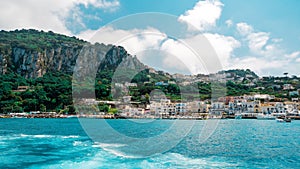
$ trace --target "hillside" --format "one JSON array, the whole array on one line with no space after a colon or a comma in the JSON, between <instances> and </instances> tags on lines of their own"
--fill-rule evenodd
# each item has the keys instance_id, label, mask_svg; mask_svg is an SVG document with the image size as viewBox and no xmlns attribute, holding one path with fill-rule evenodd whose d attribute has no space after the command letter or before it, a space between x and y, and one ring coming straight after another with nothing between
<instances>
[{"instance_id":1,"label":"hillside","mask_svg":"<svg viewBox=\"0 0 300 169\"><path fill-rule=\"evenodd\" d=\"M119 99L123 96L128 95L132 96L131 100L145 104L149 103L149 97L155 89L162 91L170 100L178 102L199 99L203 100L211 98L212 89L211 84L211 80L221 81L226 83L227 95L234 96L256 93L271 94L280 98L291 99L299 94L296 90L300 88L300 80L297 76L289 77L258 77L252 70L231 70L221 71L216 74L205 75L201 74L195 75L184 75L176 74L172 75L166 72L161 71L157 71L143 64L139 60L128 53L123 47L96 43L92 44L74 37L70 37L53 33L33 30L18 30L14 31L0 31L0 113L31 111L39 110L42 111L54 111L64 113L75 113L72 97L72 83L80 89L76 94L82 97L89 98L95 94L97 99L104 100L112 100ZM91 72L96 72L96 79L86 79L96 83L88 87L81 83L72 81L73 72L76 67L76 75L84 77L89 76ZM126 82L133 83L126 86ZM80 66L75 67L76 64Z\"/></svg>"},{"instance_id":2,"label":"hillside","mask_svg":"<svg viewBox=\"0 0 300 169\"><path fill-rule=\"evenodd\" d=\"M58 71L62 73L72 74L77 59L79 55L86 55L91 58L95 56L97 61L101 61L99 68L99 71L106 69L114 70L122 62L128 67L133 69L137 67L144 68L143 64L129 54L127 52L123 47L110 45L99 44L97 43L93 45L73 37L69 37L64 35L56 34L52 32L47 32L32 30L18 30L14 31L0 31L0 73L3 74L10 70L26 78L33 78L40 77L49 72L54 72ZM95 62L85 62L87 68L92 67ZM87 50L83 52L84 49L88 49Z\"/></svg>"},{"instance_id":3,"label":"hillside","mask_svg":"<svg viewBox=\"0 0 300 169\"><path fill-rule=\"evenodd\" d=\"M0 31L0 88L0 112L14 112L39 110L56 111L68 111L72 105L72 77L76 63L81 66L79 73L83 75L89 75L88 73L97 69L96 74L96 79L92 79L95 83L95 90L86 92L91 94L95 93L98 99L112 100L111 85L113 78L125 81L127 80L141 84L150 80L154 82L171 79L161 74L149 73L149 69L136 58L132 56L121 46L106 45L97 43L93 44L78 39L74 37L70 37L53 33L34 30L17 30L15 31ZM135 95L134 100L140 100L142 94L135 89L129 90L130 94ZM26 87L25 91L18 90L22 86ZM91 89L82 89L86 91ZM81 56L80 60L77 59Z\"/></svg>"}]
</instances>

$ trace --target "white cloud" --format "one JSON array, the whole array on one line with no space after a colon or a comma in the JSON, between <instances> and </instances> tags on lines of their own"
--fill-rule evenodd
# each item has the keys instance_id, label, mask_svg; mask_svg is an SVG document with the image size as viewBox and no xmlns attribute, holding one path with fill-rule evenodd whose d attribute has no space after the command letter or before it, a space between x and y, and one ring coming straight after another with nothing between
<instances>
[{"instance_id":1,"label":"white cloud","mask_svg":"<svg viewBox=\"0 0 300 169\"><path fill-rule=\"evenodd\" d=\"M182 69L188 67L192 74L205 73L214 73L223 69L223 66L228 66L233 55L233 51L240 46L240 42L234 38L230 36L226 36L219 34L204 33L206 34L199 34L181 39L175 40L168 40L163 43L161 49L170 53L170 55L177 58L173 61L171 57L164 61L165 64L174 65L178 65L178 68ZM183 67L178 64L178 59L182 62L184 66Z\"/></svg>"},{"instance_id":2,"label":"white cloud","mask_svg":"<svg viewBox=\"0 0 300 169\"><path fill-rule=\"evenodd\" d=\"M279 60L270 60L266 58L248 57L244 57L246 58L237 58L232 60L231 66L227 67L227 69L249 69L259 74L260 75L270 75L270 71L274 70L278 70L279 67L285 67L288 63L287 61Z\"/></svg>"},{"instance_id":3,"label":"white cloud","mask_svg":"<svg viewBox=\"0 0 300 169\"><path fill-rule=\"evenodd\" d=\"M57 32L62 33L70 34L70 31L66 28L64 24L60 19L58 15L67 15L68 9L72 7L72 2L69 2L57 0L49 1L51 0L45 1L23 0L16 1L18 0L12 0L10 1L1 1L0 9L1 13L0 18L0 28L3 29L13 30L14 29L30 28L48 30L53 30Z\"/></svg>"},{"instance_id":4,"label":"white cloud","mask_svg":"<svg viewBox=\"0 0 300 169\"><path fill-rule=\"evenodd\" d=\"M293 59L299 56L300 55L300 51L298 51L288 54L286 54L285 57L289 59Z\"/></svg>"},{"instance_id":5,"label":"white cloud","mask_svg":"<svg viewBox=\"0 0 300 169\"><path fill-rule=\"evenodd\" d=\"M223 66L228 66L231 58L235 49L241 46L241 44L239 41L234 38L230 36L226 36L218 34L205 33L204 35L210 42L212 46L215 50Z\"/></svg>"},{"instance_id":6,"label":"white cloud","mask_svg":"<svg viewBox=\"0 0 300 169\"><path fill-rule=\"evenodd\" d=\"M268 32L259 32L255 31L253 27L250 25L246 23L242 22L243 23L237 23L236 25L237 31L246 39L244 39L247 44L248 47L252 53L252 54L263 57L269 57L271 58L278 57L278 55L283 55L284 51L280 48L279 42L281 42L281 39L271 38L270 33Z\"/></svg>"},{"instance_id":7,"label":"white cloud","mask_svg":"<svg viewBox=\"0 0 300 169\"><path fill-rule=\"evenodd\" d=\"M175 68L179 70L188 70L192 74L196 74L202 72L206 72L205 68L200 61L198 57L199 57L197 53L191 49L187 44L186 45L184 40L179 40L169 39L163 43L160 49L169 55L163 60L164 65L167 67L171 68Z\"/></svg>"},{"instance_id":8,"label":"white cloud","mask_svg":"<svg viewBox=\"0 0 300 169\"><path fill-rule=\"evenodd\" d=\"M300 63L300 58L298 58L297 57L296 62Z\"/></svg>"},{"instance_id":9,"label":"white cloud","mask_svg":"<svg viewBox=\"0 0 300 169\"><path fill-rule=\"evenodd\" d=\"M120 6L120 2L116 0L111 1L103 0L77 0L77 3L79 3L83 4L87 9L89 5L93 6L97 8L101 8L106 9L108 8L113 9L118 8Z\"/></svg>"},{"instance_id":10,"label":"white cloud","mask_svg":"<svg viewBox=\"0 0 300 169\"><path fill-rule=\"evenodd\" d=\"M178 20L181 22L189 24L188 25L188 29L191 30L198 30L202 31L207 30L216 25L216 21L220 18L223 4L218 0L206 0L204 1L200 1L195 5L193 9L186 11L185 14L179 16Z\"/></svg>"},{"instance_id":11,"label":"white cloud","mask_svg":"<svg viewBox=\"0 0 300 169\"><path fill-rule=\"evenodd\" d=\"M158 49L159 47L161 42L167 38L167 35L163 33L156 29L150 27L146 29L133 29L129 30L115 29L109 26L107 26L95 31L89 30L85 31L78 35L79 38L82 38L93 43L97 42L101 43L119 45L125 47L125 48L130 54L134 55L143 51L151 49Z\"/></svg>"},{"instance_id":12,"label":"white cloud","mask_svg":"<svg viewBox=\"0 0 300 169\"><path fill-rule=\"evenodd\" d=\"M29 28L41 30L51 30L60 33L71 35L72 33L66 25L66 22L75 10L74 18L75 25L81 25L81 27L84 27L82 20L80 20L82 13L78 13L75 9L77 5L82 4L86 6L90 5L100 9L107 8L116 8L119 4L119 2L115 0L114 1L98 0L68 0L64 1L60 0L45 0L41 1L31 0L12 0L8 1L0 1L0 9L1 13L0 20L0 29L10 30L19 29L29 29Z\"/></svg>"},{"instance_id":13,"label":"white cloud","mask_svg":"<svg viewBox=\"0 0 300 169\"><path fill-rule=\"evenodd\" d=\"M271 50L273 49L272 46L269 46L269 48L265 48L269 39L270 39L270 34L265 32L258 32L256 33L252 33L247 36L247 37L249 41L249 49L253 52L258 54L262 54L267 50Z\"/></svg>"},{"instance_id":14,"label":"white cloud","mask_svg":"<svg viewBox=\"0 0 300 169\"><path fill-rule=\"evenodd\" d=\"M252 26L251 26L246 23L242 22L243 23L238 23L236 24L238 32L242 35L244 36L249 34L253 32L253 30Z\"/></svg>"},{"instance_id":15,"label":"white cloud","mask_svg":"<svg viewBox=\"0 0 300 169\"><path fill-rule=\"evenodd\" d=\"M207 58L212 55L213 50L210 45L208 38L200 34L188 38L182 39L171 39L167 37L167 35L154 28L140 29L125 30L119 29L115 29L111 27L104 27L97 31L90 31L82 32L79 37L94 43L95 42L101 42L106 44L110 44L119 45L123 46L130 54L135 55L141 60L146 61L145 65L149 59L145 57L154 57L156 58L157 65L160 65L162 69L183 72L189 72L193 74L202 73L206 73L208 72L203 65L203 62L201 62L201 57L208 57L203 59L212 60L213 64L216 61L212 58ZM215 40L218 44L222 43L220 39L225 38L223 39L230 41L227 43L232 43L233 39L220 35L219 40L217 35L212 34L211 40L216 36ZM150 56L148 52L144 57L144 52L150 51L148 50L153 50L157 52L157 56L155 52L151 52L152 56ZM223 48L221 52L231 52ZM214 65L212 67L216 68ZM218 59L216 55L216 59ZM212 49L209 51L207 50ZM219 71L220 69L216 70Z\"/></svg>"},{"instance_id":16,"label":"white cloud","mask_svg":"<svg viewBox=\"0 0 300 169\"><path fill-rule=\"evenodd\" d=\"M226 20L225 23L227 26L227 27L231 27L233 25L233 21L229 19L230 20Z\"/></svg>"}]
</instances>

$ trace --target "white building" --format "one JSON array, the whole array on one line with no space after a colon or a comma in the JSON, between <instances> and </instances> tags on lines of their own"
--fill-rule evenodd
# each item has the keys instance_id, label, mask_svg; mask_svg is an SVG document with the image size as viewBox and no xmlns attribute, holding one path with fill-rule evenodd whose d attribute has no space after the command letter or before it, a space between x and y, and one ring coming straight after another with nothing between
<instances>
[{"instance_id":1,"label":"white building","mask_svg":"<svg viewBox=\"0 0 300 169\"><path fill-rule=\"evenodd\" d=\"M262 94L255 94L254 97L255 100L271 100L275 99L275 96L274 95Z\"/></svg>"},{"instance_id":2,"label":"white building","mask_svg":"<svg viewBox=\"0 0 300 169\"><path fill-rule=\"evenodd\" d=\"M187 112L187 104L185 103L176 103L175 106L175 110L177 114L183 114Z\"/></svg>"},{"instance_id":3,"label":"white building","mask_svg":"<svg viewBox=\"0 0 300 169\"><path fill-rule=\"evenodd\" d=\"M283 90L293 90L295 88L290 84L284 84L283 86Z\"/></svg>"}]
</instances>

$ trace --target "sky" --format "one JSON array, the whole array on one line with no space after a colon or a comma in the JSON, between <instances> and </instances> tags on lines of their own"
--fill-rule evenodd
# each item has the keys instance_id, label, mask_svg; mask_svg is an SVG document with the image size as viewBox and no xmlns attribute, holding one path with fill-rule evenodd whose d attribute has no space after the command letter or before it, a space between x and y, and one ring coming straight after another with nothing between
<instances>
[{"instance_id":1,"label":"sky","mask_svg":"<svg viewBox=\"0 0 300 169\"><path fill-rule=\"evenodd\" d=\"M93 42L111 43L124 46L129 53L136 56L144 63L155 68L167 71L171 73L195 74L200 73L206 73L223 69L250 69L262 76L283 76L284 72L299 76L300 56L300 9L300 0L255 0L247 1L225 0L118 0L39 0L2 0L0 4L0 30L27 29L31 28L40 30L51 31L81 38ZM209 48L199 47L201 43L205 47L203 36L209 43L217 56L208 52L198 53Z\"/></svg>"}]
</instances>

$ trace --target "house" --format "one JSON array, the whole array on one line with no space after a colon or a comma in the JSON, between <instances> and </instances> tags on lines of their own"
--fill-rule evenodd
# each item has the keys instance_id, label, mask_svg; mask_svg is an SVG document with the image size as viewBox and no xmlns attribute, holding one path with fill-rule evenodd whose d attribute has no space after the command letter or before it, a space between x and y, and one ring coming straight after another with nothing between
<instances>
[{"instance_id":1,"label":"house","mask_svg":"<svg viewBox=\"0 0 300 169\"><path fill-rule=\"evenodd\" d=\"M290 84L284 84L283 86L283 90L293 90L295 88Z\"/></svg>"},{"instance_id":2,"label":"house","mask_svg":"<svg viewBox=\"0 0 300 169\"><path fill-rule=\"evenodd\" d=\"M289 92L289 96L299 96L299 91L297 90L295 91L291 91Z\"/></svg>"},{"instance_id":3,"label":"house","mask_svg":"<svg viewBox=\"0 0 300 169\"><path fill-rule=\"evenodd\" d=\"M128 105L126 105L122 110L121 114L119 115L126 117L140 117L144 116L145 112L145 109L141 108L132 107Z\"/></svg>"},{"instance_id":4,"label":"house","mask_svg":"<svg viewBox=\"0 0 300 169\"><path fill-rule=\"evenodd\" d=\"M268 103L265 103L261 105L260 110L261 108L261 113L265 114L269 114L277 112L276 111L276 107Z\"/></svg>"},{"instance_id":5,"label":"house","mask_svg":"<svg viewBox=\"0 0 300 169\"><path fill-rule=\"evenodd\" d=\"M278 102L275 104L276 112L279 113L285 113L285 108L283 103L282 102Z\"/></svg>"},{"instance_id":6,"label":"house","mask_svg":"<svg viewBox=\"0 0 300 169\"><path fill-rule=\"evenodd\" d=\"M159 101L151 101L150 106L150 111L152 114L160 117L165 116L174 115L176 111L176 108L174 103L170 103L172 102L168 99L162 99Z\"/></svg>"},{"instance_id":7,"label":"house","mask_svg":"<svg viewBox=\"0 0 300 169\"><path fill-rule=\"evenodd\" d=\"M29 86L18 86L17 90L11 90L14 92L23 92L29 89Z\"/></svg>"},{"instance_id":8,"label":"house","mask_svg":"<svg viewBox=\"0 0 300 169\"><path fill-rule=\"evenodd\" d=\"M210 118L218 118L222 117L222 116L225 111L225 106L223 102L213 102L211 105L210 114Z\"/></svg>"},{"instance_id":9,"label":"house","mask_svg":"<svg viewBox=\"0 0 300 169\"><path fill-rule=\"evenodd\" d=\"M123 96L122 98L122 102L127 103L129 103L131 100L132 96Z\"/></svg>"},{"instance_id":10,"label":"house","mask_svg":"<svg viewBox=\"0 0 300 169\"><path fill-rule=\"evenodd\" d=\"M167 86L168 84L169 83L161 82L157 82L156 81L155 86Z\"/></svg>"},{"instance_id":11,"label":"house","mask_svg":"<svg viewBox=\"0 0 300 169\"><path fill-rule=\"evenodd\" d=\"M177 103L176 102L175 107L176 114L181 114L182 115L186 113L187 111L187 107L186 103Z\"/></svg>"},{"instance_id":12,"label":"house","mask_svg":"<svg viewBox=\"0 0 300 169\"><path fill-rule=\"evenodd\" d=\"M242 102L242 110L247 112L250 113L257 113L261 111L259 108L260 108L260 102L257 100L253 101L246 101Z\"/></svg>"},{"instance_id":13,"label":"house","mask_svg":"<svg viewBox=\"0 0 300 169\"><path fill-rule=\"evenodd\" d=\"M203 101L195 101L191 102L188 102L187 105L187 112L192 113L204 113L208 112L208 104L207 104Z\"/></svg>"},{"instance_id":14,"label":"house","mask_svg":"<svg viewBox=\"0 0 300 169\"><path fill-rule=\"evenodd\" d=\"M275 98L275 96L274 95L262 94L255 94L254 96L254 100L264 100L265 101L270 100L274 100Z\"/></svg>"},{"instance_id":15,"label":"house","mask_svg":"<svg viewBox=\"0 0 300 169\"><path fill-rule=\"evenodd\" d=\"M299 98L292 98L292 102L299 102Z\"/></svg>"},{"instance_id":16,"label":"house","mask_svg":"<svg viewBox=\"0 0 300 169\"><path fill-rule=\"evenodd\" d=\"M138 84L134 83L125 82L125 86L128 87L137 87L137 85Z\"/></svg>"},{"instance_id":17,"label":"house","mask_svg":"<svg viewBox=\"0 0 300 169\"><path fill-rule=\"evenodd\" d=\"M115 87L120 87L121 89L124 85L121 83L115 83Z\"/></svg>"}]
</instances>

